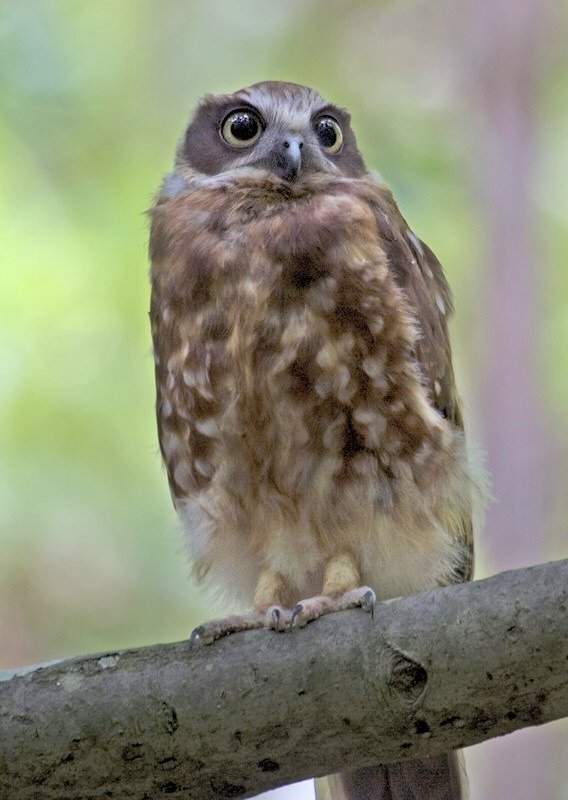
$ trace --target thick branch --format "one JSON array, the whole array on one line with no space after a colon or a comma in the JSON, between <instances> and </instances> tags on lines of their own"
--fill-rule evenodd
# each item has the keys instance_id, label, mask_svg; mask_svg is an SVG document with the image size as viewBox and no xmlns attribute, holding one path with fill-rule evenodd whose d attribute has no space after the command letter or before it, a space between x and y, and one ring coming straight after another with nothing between
<instances>
[{"instance_id":1,"label":"thick branch","mask_svg":"<svg viewBox=\"0 0 568 800\"><path fill-rule=\"evenodd\" d=\"M489 579L377 605L374 620L360 609L323 618L300 631L283 634L263 630L237 634L208 646L177 643L71 660L41 667L22 675L5 674L0 686L0 796L12 799L158 798L164 795L202 800L249 797L269 788L312 776L469 745L526 726L539 724L568 715L568 560L500 574Z\"/></svg>"}]
</instances>

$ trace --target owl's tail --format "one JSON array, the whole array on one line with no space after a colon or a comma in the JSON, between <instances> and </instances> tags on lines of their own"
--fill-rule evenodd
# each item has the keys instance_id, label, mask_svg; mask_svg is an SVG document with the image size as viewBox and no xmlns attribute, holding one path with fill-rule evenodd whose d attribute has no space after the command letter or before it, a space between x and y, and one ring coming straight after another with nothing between
<instances>
[{"instance_id":1,"label":"owl's tail","mask_svg":"<svg viewBox=\"0 0 568 800\"><path fill-rule=\"evenodd\" d=\"M317 800L467 800L469 794L463 756L460 752L450 752L442 755L425 759L410 759L402 762L331 775L324 778L316 779L315 784Z\"/></svg>"}]
</instances>

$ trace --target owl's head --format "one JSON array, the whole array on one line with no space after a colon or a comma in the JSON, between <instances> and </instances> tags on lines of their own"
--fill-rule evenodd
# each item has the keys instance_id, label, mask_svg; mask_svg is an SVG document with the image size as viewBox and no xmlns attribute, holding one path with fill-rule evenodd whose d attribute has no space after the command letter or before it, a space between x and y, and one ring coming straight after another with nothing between
<instances>
[{"instance_id":1,"label":"owl's head","mask_svg":"<svg viewBox=\"0 0 568 800\"><path fill-rule=\"evenodd\" d=\"M256 84L229 95L208 95L197 106L178 149L178 161L186 164L195 172L210 176L244 168L256 168L268 171L285 181L296 182L318 173L355 178L364 176L366 169L350 125L350 116L347 111L327 102L313 89L292 83L268 81Z\"/></svg>"}]
</instances>

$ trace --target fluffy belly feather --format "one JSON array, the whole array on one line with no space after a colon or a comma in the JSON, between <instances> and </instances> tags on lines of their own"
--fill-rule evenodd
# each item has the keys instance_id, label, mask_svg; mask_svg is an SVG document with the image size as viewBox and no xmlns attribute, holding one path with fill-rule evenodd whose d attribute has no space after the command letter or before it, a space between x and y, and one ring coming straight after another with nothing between
<instances>
[{"instance_id":1,"label":"fluffy belly feather","mask_svg":"<svg viewBox=\"0 0 568 800\"><path fill-rule=\"evenodd\" d=\"M169 344L158 382L158 413L161 443L174 499L183 520L197 572L210 577L249 604L260 569L267 565L281 573L300 597L317 590L326 561L343 548L355 554L363 579L382 598L428 589L458 578L468 557L472 512L472 486L463 433L435 408L417 354L420 335L410 303L392 275L370 203L346 194L327 192L292 202L275 202L257 214L232 212L229 238L220 223L208 230L202 217L178 271L170 269L158 286L153 314L158 335Z\"/></svg>"}]
</instances>

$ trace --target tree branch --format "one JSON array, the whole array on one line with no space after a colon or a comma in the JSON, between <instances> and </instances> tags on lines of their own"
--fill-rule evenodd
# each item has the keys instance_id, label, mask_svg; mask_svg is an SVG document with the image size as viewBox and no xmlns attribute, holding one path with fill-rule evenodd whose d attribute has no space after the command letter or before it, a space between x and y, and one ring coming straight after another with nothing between
<instances>
[{"instance_id":1,"label":"tree branch","mask_svg":"<svg viewBox=\"0 0 568 800\"><path fill-rule=\"evenodd\" d=\"M0 674L0 796L16 800L119 798L157 798L165 795L202 800L249 797L273 787L310 777L469 745L520 728L568 716L568 564L567 560L500 574L489 579L378 604L373 618L359 609L331 615L294 632L253 631L231 636L208 646L177 643L72 659L31 669Z\"/></svg>"}]
</instances>

